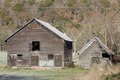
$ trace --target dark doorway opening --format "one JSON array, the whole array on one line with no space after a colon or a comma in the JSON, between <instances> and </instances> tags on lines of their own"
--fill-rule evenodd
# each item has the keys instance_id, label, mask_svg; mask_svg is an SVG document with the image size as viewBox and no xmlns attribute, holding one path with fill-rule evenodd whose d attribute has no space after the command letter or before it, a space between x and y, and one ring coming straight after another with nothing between
<instances>
[{"instance_id":1,"label":"dark doorway opening","mask_svg":"<svg viewBox=\"0 0 120 80\"><path fill-rule=\"evenodd\" d=\"M38 41L32 41L32 51L39 51L40 49L40 42Z\"/></svg>"},{"instance_id":2,"label":"dark doorway opening","mask_svg":"<svg viewBox=\"0 0 120 80\"><path fill-rule=\"evenodd\" d=\"M109 58L110 60L110 55L107 53L102 53L102 57L105 58Z\"/></svg>"},{"instance_id":3,"label":"dark doorway opening","mask_svg":"<svg viewBox=\"0 0 120 80\"><path fill-rule=\"evenodd\" d=\"M65 49L70 49L68 50L72 49L72 42L66 41L65 45Z\"/></svg>"}]
</instances>

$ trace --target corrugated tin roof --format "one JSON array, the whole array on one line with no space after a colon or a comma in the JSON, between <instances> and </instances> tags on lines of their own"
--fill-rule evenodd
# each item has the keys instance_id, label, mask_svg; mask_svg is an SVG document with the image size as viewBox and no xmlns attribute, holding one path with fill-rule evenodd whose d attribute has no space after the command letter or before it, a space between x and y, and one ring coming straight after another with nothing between
<instances>
[{"instance_id":1,"label":"corrugated tin roof","mask_svg":"<svg viewBox=\"0 0 120 80\"><path fill-rule=\"evenodd\" d=\"M63 39L67 41L72 41L72 39L68 37L65 33L63 33L54 27L50 24L41 20L37 19L34 19L37 21L43 25L44 25L44 27L48 28L48 29L56 34Z\"/></svg>"},{"instance_id":2,"label":"corrugated tin roof","mask_svg":"<svg viewBox=\"0 0 120 80\"><path fill-rule=\"evenodd\" d=\"M91 44L92 46L92 43L96 41L99 45L103 47L108 53L113 54L115 53L104 44L103 43L98 37L95 37L87 43L81 50L76 53L78 54L82 54L82 52L86 50Z\"/></svg>"},{"instance_id":3,"label":"corrugated tin roof","mask_svg":"<svg viewBox=\"0 0 120 80\"><path fill-rule=\"evenodd\" d=\"M38 19L34 19L30 21L29 21L26 25L18 30L4 41L7 42L7 40L8 40L17 33L23 29L29 24L35 20L39 23L41 24L48 29L57 35L61 38L67 41L72 41L72 39L68 37L65 33L63 33L54 27L50 24L44 21Z\"/></svg>"}]
</instances>

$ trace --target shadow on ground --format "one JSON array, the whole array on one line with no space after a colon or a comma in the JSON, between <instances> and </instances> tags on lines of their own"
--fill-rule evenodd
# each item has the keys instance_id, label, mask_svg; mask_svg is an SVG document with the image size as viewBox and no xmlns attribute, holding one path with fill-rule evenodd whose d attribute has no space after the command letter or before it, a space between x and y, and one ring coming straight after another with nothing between
<instances>
[{"instance_id":1,"label":"shadow on ground","mask_svg":"<svg viewBox=\"0 0 120 80\"><path fill-rule=\"evenodd\" d=\"M0 76L0 80L44 80L39 78L41 77L33 76L24 76L12 75L7 74L3 74L1 75Z\"/></svg>"}]
</instances>

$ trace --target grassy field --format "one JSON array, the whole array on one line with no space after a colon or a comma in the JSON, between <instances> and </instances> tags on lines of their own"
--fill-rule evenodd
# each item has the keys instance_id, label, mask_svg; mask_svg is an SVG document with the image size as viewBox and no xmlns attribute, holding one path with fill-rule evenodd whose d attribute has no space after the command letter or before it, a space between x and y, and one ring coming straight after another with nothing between
<instances>
[{"instance_id":1,"label":"grassy field","mask_svg":"<svg viewBox=\"0 0 120 80\"><path fill-rule=\"evenodd\" d=\"M120 65L115 65L103 67L99 65L97 65L91 69L89 70L84 69L76 67L74 68L61 68L63 69L57 68L52 68L54 69L48 68L33 68L35 69L31 68L8 68L6 67L7 59L7 53L5 52L0 52L0 80L120 80Z\"/></svg>"},{"instance_id":2,"label":"grassy field","mask_svg":"<svg viewBox=\"0 0 120 80\"><path fill-rule=\"evenodd\" d=\"M118 66L113 66L106 68L108 69L99 67L99 65L89 70L84 69L80 68L66 68L60 69L56 68L52 69L38 68L13 68L15 69L11 68L6 68L2 66L1 68L0 66L0 80L120 80L120 67Z\"/></svg>"},{"instance_id":3,"label":"grassy field","mask_svg":"<svg viewBox=\"0 0 120 80\"><path fill-rule=\"evenodd\" d=\"M115 74L109 75L104 79L107 80L120 80L120 72Z\"/></svg>"},{"instance_id":4,"label":"grassy field","mask_svg":"<svg viewBox=\"0 0 120 80\"><path fill-rule=\"evenodd\" d=\"M82 77L83 76L87 73L88 70L83 69L79 68L67 68L61 69L55 68L57 69L51 69L37 68L33 69L29 68L18 68L12 69L14 68L8 68L6 67L7 61L7 52L0 52L0 73L1 75L5 74L7 75L22 76L27 76L27 78L25 79L23 79L24 80L28 80L26 79L30 80L30 79L33 80L83 80ZM29 78L30 77L32 76L32 78ZM22 79L21 79L19 80L23 80ZM80 78L82 79L79 79Z\"/></svg>"},{"instance_id":5,"label":"grassy field","mask_svg":"<svg viewBox=\"0 0 120 80\"><path fill-rule=\"evenodd\" d=\"M19 69L20 68L15 69L11 69L3 67L1 67L0 70L0 74L2 74L3 76L3 74L7 75L22 76L27 77L27 79L19 79L22 80L27 80L29 78L32 80L81 80L82 78L82 76L84 76L87 72L88 70L77 68L72 68L58 69L32 69L28 68L24 69L25 68ZM80 77L81 79L79 79Z\"/></svg>"}]
</instances>

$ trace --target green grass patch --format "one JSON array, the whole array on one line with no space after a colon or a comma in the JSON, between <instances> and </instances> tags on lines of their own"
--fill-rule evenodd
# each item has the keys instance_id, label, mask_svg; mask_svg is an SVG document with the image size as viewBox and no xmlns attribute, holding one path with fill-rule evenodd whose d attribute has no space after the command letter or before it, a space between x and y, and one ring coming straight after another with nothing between
<instances>
[{"instance_id":1,"label":"green grass patch","mask_svg":"<svg viewBox=\"0 0 120 80\"><path fill-rule=\"evenodd\" d=\"M36 71L36 69L28 68L18 68L14 69L10 68L0 67L0 73L14 74L18 74L22 76L25 75L29 76L27 75L32 76L36 76L36 78L38 78L40 77L40 80L69 80L79 74L80 75L86 73L88 70L83 69L79 68L70 68L58 69L54 68L56 69L52 68L54 69L47 69L41 70L37 69ZM36 80L38 79L34 79Z\"/></svg>"}]
</instances>

